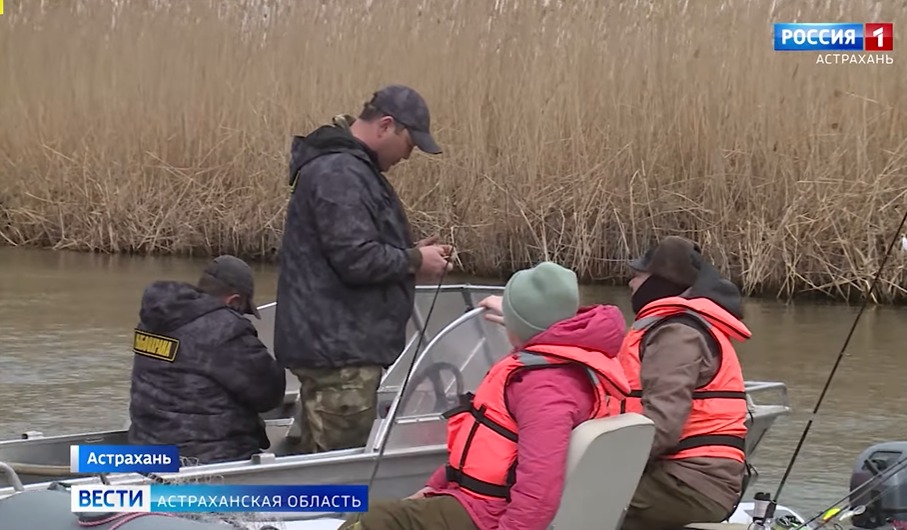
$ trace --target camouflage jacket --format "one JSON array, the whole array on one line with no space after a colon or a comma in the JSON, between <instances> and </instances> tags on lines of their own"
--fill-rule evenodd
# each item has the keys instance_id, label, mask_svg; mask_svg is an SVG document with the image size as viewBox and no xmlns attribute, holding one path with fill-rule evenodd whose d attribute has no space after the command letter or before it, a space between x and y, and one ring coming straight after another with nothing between
<instances>
[{"instance_id":1,"label":"camouflage jacket","mask_svg":"<svg viewBox=\"0 0 907 530\"><path fill-rule=\"evenodd\" d=\"M260 340L251 321L216 298L201 292L191 285L177 282L155 282L145 290L135 337L131 388L129 444L171 444L180 446L180 456L206 463L246 458L270 446L259 414L280 406L286 391L285 373Z\"/></svg>"},{"instance_id":2,"label":"camouflage jacket","mask_svg":"<svg viewBox=\"0 0 907 530\"><path fill-rule=\"evenodd\" d=\"M390 366L404 348L407 322L412 312L415 292L415 277L412 271L414 245L405 213L396 192L378 168L374 153L350 134L347 126L352 119L348 117L319 128L306 137L294 137L288 178L292 189L279 256L280 271L275 322L275 356L288 368L325 368L364 365Z\"/></svg>"}]
</instances>

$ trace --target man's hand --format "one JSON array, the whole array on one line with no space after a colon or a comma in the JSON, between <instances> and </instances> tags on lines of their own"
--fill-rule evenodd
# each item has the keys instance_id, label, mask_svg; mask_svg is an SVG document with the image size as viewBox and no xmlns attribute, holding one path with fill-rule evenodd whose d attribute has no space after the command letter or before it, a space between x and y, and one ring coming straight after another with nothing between
<instances>
[{"instance_id":1,"label":"man's hand","mask_svg":"<svg viewBox=\"0 0 907 530\"><path fill-rule=\"evenodd\" d=\"M485 319L502 325L504 324L502 308L502 297L497 295L491 295L480 301L478 305L487 309L486 313L484 315Z\"/></svg>"},{"instance_id":2,"label":"man's hand","mask_svg":"<svg viewBox=\"0 0 907 530\"><path fill-rule=\"evenodd\" d=\"M417 275L420 280L436 280L440 278L443 273L453 270L453 265L450 261L453 251L453 247L449 245L440 245L434 244L432 245L417 247L422 256L421 265Z\"/></svg>"},{"instance_id":3,"label":"man's hand","mask_svg":"<svg viewBox=\"0 0 907 530\"><path fill-rule=\"evenodd\" d=\"M453 262L455 255L455 250L452 244L439 244L441 238L437 235L432 235L417 242L415 246L416 248L420 248L432 246L437 246L442 248L442 252L446 257L449 262ZM452 267L448 269L448 271L452 270Z\"/></svg>"},{"instance_id":4,"label":"man's hand","mask_svg":"<svg viewBox=\"0 0 907 530\"><path fill-rule=\"evenodd\" d=\"M421 489L413 494L403 499L408 500L412 500L424 498L427 495L425 494L433 489L427 486Z\"/></svg>"}]
</instances>

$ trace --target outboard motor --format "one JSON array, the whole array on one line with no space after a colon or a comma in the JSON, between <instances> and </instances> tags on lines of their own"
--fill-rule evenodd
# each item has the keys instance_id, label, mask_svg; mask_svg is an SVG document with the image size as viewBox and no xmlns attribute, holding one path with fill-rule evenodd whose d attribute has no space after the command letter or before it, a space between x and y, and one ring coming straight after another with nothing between
<instances>
[{"instance_id":1,"label":"outboard motor","mask_svg":"<svg viewBox=\"0 0 907 530\"><path fill-rule=\"evenodd\" d=\"M852 525L859 528L872 529L884 526L898 528L907 528L907 440L876 444L863 451L859 456L851 476L850 490L853 491L882 473L886 476L871 485L850 496L850 506L865 505L864 513L853 516ZM892 467L898 468L892 471Z\"/></svg>"}]
</instances>

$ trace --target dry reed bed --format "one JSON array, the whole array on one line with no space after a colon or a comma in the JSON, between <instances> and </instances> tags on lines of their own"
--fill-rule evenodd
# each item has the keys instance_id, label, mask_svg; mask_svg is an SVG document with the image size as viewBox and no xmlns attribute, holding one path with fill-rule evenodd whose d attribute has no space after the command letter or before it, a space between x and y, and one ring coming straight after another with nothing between
<instances>
[{"instance_id":1,"label":"dry reed bed","mask_svg":"<svg viewBox=\"0 0 907 530\"><path fill-rule=\"evenodd\" d=\"M575 268L586 279L609 281L625 277L624 260L658 237L677 233L700 239L717 265L752 294L788 296L807 291L845 299L866 289L907 202L906 58L896 45L894 65L817 66L812 53L773 53L770 21L883 20L907 28L905 3L809 2L734 2L717 9L714 3L634 2L567 2L564 8L528 0L512 3L456 0L291 2L83 2L7 2L0 38L0 242L108 252L171 253L231 252L250 257L271 257L279 245L288 190L286 168L288 142L339 112L355 113L373 88L388 82L409 83L421 90L432 106L435 134L447 152L436 159L418 155L390 172L419 232L438 231L458 245L465 270L480 274L504 273L546 257ZM882 303L905 296L905 257L891 260L878 293Z\"/></svg>"}]
</instances>

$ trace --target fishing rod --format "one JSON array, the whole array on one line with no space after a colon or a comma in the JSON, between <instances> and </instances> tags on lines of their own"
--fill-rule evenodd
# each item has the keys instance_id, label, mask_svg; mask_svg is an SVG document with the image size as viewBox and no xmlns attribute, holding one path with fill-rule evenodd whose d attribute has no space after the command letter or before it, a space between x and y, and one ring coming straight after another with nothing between
<instances>
[{"instance_id":1,"label":"fishing rod","mask_svg":"<svg viewBox=\"0 0 907 530\"><path fill-rule=\"evenodd\" d=\"M851 517L864 514L871 508L876 508L875 503L890 491L895 488L896 484L892 484L884 488L877 490L873 490L873 494L865 502L860 504L855 507L851 506L847 506L849 513L845 513L842 519L849 515ZM893 524L893 518L889 515L884 517L884 520L878 521L880 524L876 527L880 527L884 524L892 523L890 528L899 528ZM870 513L870 517L875 516L882 516L883 512L878 511ZM835 514L836 519L840 514Z\"/></svg>"},{"instance_id":2,"label":"fishing rod","mask_svg":"<svg viewBox=\"0 0 907 530\"><path fill-rule=\"evenodd\" d=\"M758 500L766 503L762 507L766 511L758 516L760 520L757 527L761 527L764 522L771 520L781 492L810 430L814 420L840 364L844 357L847 348L862 315L865 310L882 273L894 246L902 232L907 219L907 210L906 208L901 221L892 237L887 250L868 290L830 373L792 456L787 466L773 498L760 497Z\"/></svg>"},{"instance_id":3,"label":"fishing rod","mask_svg":"<svg viewBox=\"0 0 907 530\"><path fill-rule=\"evenodd\" d=\"M427 328L429 323L447 272L447 267L445 267L437 285L427 314L420 331L419 339L416 345L412 359L409 364L398 394L398 407L393 410L393 414L389 415L386 420L388 426L382 439L377 458L367 485L367 491L371 490L374 481L385 451L394 423L393 419L399 409L399 403L405 394L413 370L419 358L420 350L425 337ZM451 258L449 255L446 259L449 264Z\"/></svg>"},{"instance_id":4,"label":"fishing rod","mask_svg":"<svg viewBox=\"0 0 907 530\"><path fill-rule=\"evenodd\" d=\"M890 486L882 490L873 492L876 493L866 502L855 506L847 505L842 508L831 508L815 516L803 525L796 527L797 529L804 528L806 524L811 523L819 518L823 519L814 530L820 530L830 526L835 530L843 530L842 523L851 521L856 517L865 513L869 507L879 498L886 493ZM827 513L835 510L832 514Z\"/></svg>"},{"instance_id":5,"label":"fishing rod","mask_svg":"<svg viewBox=\"0 0 907 530\"><path fill-rule=\"evenodd\" d=\"M810 527L809 525L822 517L831 510L855 496L862 493L866 490L879 484L891 478L901 471L907 468L907 455L884 470L874 475L868 480L852 490L845 496L832 504L827 508L818 514L791 530L799 530ZM870 505L889 489L893 486L889 486L878 492L867 500L863 505ZM840 509L854 508L850 501Z\"/></svg>"}]
</instances>

